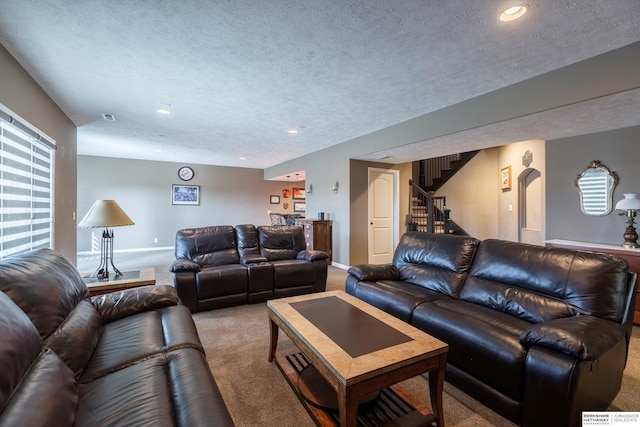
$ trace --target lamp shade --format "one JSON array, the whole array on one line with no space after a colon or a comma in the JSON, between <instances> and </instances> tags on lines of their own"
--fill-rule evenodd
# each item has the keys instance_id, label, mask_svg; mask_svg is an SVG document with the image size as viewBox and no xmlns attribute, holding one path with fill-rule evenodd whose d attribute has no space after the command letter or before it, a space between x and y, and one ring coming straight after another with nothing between
<instances>
[{"instance_id":1,"label":"lamp shade","mask_svg":"<svg viewBox=\"0 0 640 427\"><path fill-rule=\"evenodd\" d=\"M120 207L115 200L97 200L80 222L77 227L80 228L90 228L113 227L134 225L134 223Z\"/></svg>"},{"instance_id":2,"label":"lamp shade","mask_svg":"<svg viewBox=\"0 0 640 427\"><path fill-rule=\"evenodd\" d=\"M638 194L632 193L624 193L624 199L617 202L615 209L618 210L640 210L640 200L637 195Z\"/></svg>"}]
</instances>

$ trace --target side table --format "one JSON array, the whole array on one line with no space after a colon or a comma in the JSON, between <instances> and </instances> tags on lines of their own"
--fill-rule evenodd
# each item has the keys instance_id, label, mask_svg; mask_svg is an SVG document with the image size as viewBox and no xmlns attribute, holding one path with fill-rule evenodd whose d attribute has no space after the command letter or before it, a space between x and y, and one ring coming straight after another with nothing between
<instances>
[{"instance_id":1,"label":"side table","mask_svg":"<svg viewBox=\"0 0 640 427\"><path fill-rule=\"evenodd\" d=\"M82 275L82 277L90 291L90 295L93 296L147 285L155 285L155 269L150 267L148 268L142 268L138 270L134 270L122 271L123 276L117 279L111 279L104 281L90 275L91 274Z\"/></svg>"}]
</instances>

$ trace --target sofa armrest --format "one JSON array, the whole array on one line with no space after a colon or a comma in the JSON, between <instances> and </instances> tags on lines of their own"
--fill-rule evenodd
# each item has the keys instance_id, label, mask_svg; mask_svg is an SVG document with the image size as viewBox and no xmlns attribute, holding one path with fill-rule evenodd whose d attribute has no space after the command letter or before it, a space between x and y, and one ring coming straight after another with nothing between
<instances>
[{"instance_id":1,"label":"sofa armrest","mask_svg":"<svg viewBox=\"0 0 640 427\"><path fill-rule=\"evenodd\" d=\"M201 267L197 262L191 260L185 259L178 259L173 261L169 268L170 271L174 273L181 272L196 272L200 271Z\"/></svg>"},{"instance_id":2,"label":"sofa armrest","mask_svg":"<svg viewBox=\"0 0 640 427\"><path fill-rule=\"evenodd\" d=\"M625 330L623 326L612 321L593 316L585 315L558 319L537 324L520 334L520 342L527 350L533 346L540 346L555 350L581 360L595 360L622 340L625 340Z\"/></svg>"},{"instance_id":3,"label":"sofa armrest","mask_svg":"<svg viewBox=\"0 0 640 427\"><path fill-rule=\"evenodd\" d=\"M175 288L168 285L148 285L91 297L91 301L101 316L103 323L108 323L121 318L138 313L173 305L178 305L180 302Z\"/></svg>"},{"instance_id":4,"label":"sofa armrest","mask_svg":"<svg viewBox=\"0 0 640 427\"><path fill-rule=\"evenodd\" d=\"M328 255L326 252L315 250L304 250L297 253L296 259L300 260L315 261L315 260L328 259Z\"/></svg>"},{"instance_id":5,"label":"sofa armrest","mask_svg":"<svg viewBox=\"0 0 640 427\"><path fill-rule=\"evenodd\" d=\"M392 264L383 264L379 265L369 264L360 264L352 267L348 269L348 273L361 281L382 280L397 280L399 277L399 270Z\"/></svg>"}]
</instances>

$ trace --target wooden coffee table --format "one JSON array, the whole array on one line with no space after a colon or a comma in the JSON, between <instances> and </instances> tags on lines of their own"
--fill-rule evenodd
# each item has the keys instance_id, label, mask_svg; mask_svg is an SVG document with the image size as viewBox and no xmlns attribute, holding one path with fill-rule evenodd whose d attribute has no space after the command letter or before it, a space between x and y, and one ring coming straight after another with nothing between
<instances>
[{"instance_id":1,"label":"wooden coffee table","mask_svg":"<svg viewBox=\"0 0 640 427\"><path fill-rule=\"evenodd\" d=\"M444 427L442 399L448 345L385 312L341 291L332 291L267 301L271 332L268 362L274 361L278 339L278 332L281 328L337 394L340 425L344 427L356 426L358 413L358 403L373 392L421 374L429 372L429 385L431 405L437 426Z\"/></svg>"}]
</instances>

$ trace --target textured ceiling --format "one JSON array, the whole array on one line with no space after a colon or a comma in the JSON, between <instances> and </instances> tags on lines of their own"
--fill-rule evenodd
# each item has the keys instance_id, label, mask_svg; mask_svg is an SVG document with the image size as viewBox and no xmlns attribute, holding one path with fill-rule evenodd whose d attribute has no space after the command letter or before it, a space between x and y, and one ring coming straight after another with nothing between
<instances>
[{"instance_id":1,"label":"textured ceiling","mask_svg":"<svg viewBox=\"0 0 640 427\"><path fill-rule=\"evenodd\" d=\"M244 167L265 168L343 142L632 43L640 40L640 0L529 0L530 12L517 22L503 23L496 18L507 1L447 0L271 0L156 0L71 1L47 0L0 0L0 41L78 126L78 150L80 154ZM572 135L558 115L576 116L569 128L590 129L588 117L605 106L612 109L610 127L619 123L638 124L638 92L632 91L619 99L607 97L568 108L474 129L472 139L451 135L360 158L379 158L382 154L399 161L414 160L443 146L460 151L528 139L527 126L542 119L550 121L547 132L536 132L540 138ZM171 104L172 115L164 117L154 112L160 104ZM116 121L104 121L103 113L115 115ZM291 127L300 130L296 136L286 133Z\"/></svg>"}]
</instances>

